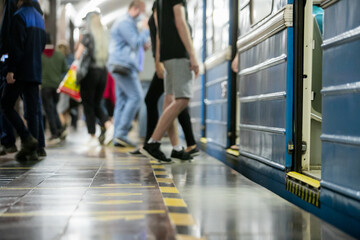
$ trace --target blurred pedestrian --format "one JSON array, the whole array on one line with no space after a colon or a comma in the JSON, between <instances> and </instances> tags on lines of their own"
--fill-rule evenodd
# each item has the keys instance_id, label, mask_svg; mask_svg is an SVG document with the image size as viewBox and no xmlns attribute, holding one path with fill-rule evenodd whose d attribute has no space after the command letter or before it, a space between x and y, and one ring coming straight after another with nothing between
<instances>
[{"instance_id":1,"label":"blurred pedestrian","mask_svg":"<svg viewBox=\"0 0 360 240\"><path fill-rule=\"evenodd\" d=\"M59 94L57 93L57 89L62 79L62 77L68 69L65 57L60 51L56 50L54 45L52 43L51 38L49 34L47 34L47 43L44 51L42 55L42 83L41 94L43 102L43 105L48 123L50 128L51 136L48 141L49 144L52 145L59 143L64 136L65 130L61 124L57 110L57 105L59 98Z\"/></svg>"},{"instance_id":2,"label":"blurred pedestrian","mask_svg":"<svg viewBox=\"0 0 360 240\"><path fill-rule=\"evenodd\" d=\"M137 0L133 0L130 4L126 15L118 19L113 25L111 29L111 37L109 49L110 54L108 63L110 71L115 80L116 94L116 101L114 113L114 123L115 127L114 138L114 145L120 147L135 147L136 145L128 139L128 135L133 120L141 105L143 98L142 88L138 77L138 73L140 69L139 62L139 49L143 48L149 40L149 33L147 20L144 16L145 6L144 2ZM139 31L137 25L142 18L142 24L144 29Z\"/></svg>"},{"instance_id":3,"label":"blurred pedestrian","mask_svg":"<svg viewBox=\"0 0 360 240\"><path fill-rule=\"evenodd\" d=\"M41 122L41 102L39 92L39 86L41 83L41 56L45 46L46 39L44 22L42 16L34 7L31 0L19 0L18 3L19 10L14 15L11 25L11 39L9 43L9 63L7 76L6 78L7 82L1 100L1 105L6 116L13 125L21 139L22 145L20 152L16 156L17 161L24 161L28 159L33 160L38 160L38 155L37 150L40 150L37 139L41 139L44 137L39 135ZM28 129L24 124L18 113L14 109L15 102L21 94L24 99L24 105L26 105L26 116Z\"/></svg>"},{"instance_id":4,"label":"blurred pedestrian","mask_svg":"<svg viewBox=\"0 0 360 240\"><path fill-rule=\"evenodd\" d=\"M101 132L98 141L102 144L104 143L106 136L106 130L109 130L108 134L111 132L112 124L107 115L103 110L101 103L107 80L107 70L106 65L108 58L108 34L101 22L99 13L95 12L90 12L85 16L86 26L86 31L84 34L81 42L75 56L76 59L84 58L83 54L87 53L86 57L90 58L90 61L87 73L80 83L80 90L88 132L91 136L89 144L92 145L96 145L97 141L95 136L96 128L96 117L101 125Z\"/></svg>"}]
</instances>

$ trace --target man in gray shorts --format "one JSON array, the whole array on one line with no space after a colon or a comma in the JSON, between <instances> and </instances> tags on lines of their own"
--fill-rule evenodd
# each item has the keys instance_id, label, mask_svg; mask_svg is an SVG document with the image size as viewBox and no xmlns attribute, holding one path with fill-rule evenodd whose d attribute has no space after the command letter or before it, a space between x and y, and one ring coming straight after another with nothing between
<instances>
[{"instance_id":1,"label":"man in gray shorts","mask_svg":"<svg viewBox=\"0 0 360 240\"><path fill-rule=\"evenodd\" d=\"M179 141L175 121L180 112L186 108L192 96L193 71L198 77L199 70L199 66L196 59L187 19L186 0L157 0L157 11L158 29L156 63L156 70L159 76L164 72L163 65L165 68L165 89L164 110L152 135L148 142L146 142L140 152L153 159L166 162L170 161L160 149L160 142L166 131L167 131L171 142L173 146L173 150L171 154L171 158L186 160L192 159L190 155L184 151L183 147L179 145Z\"/></svg>"}]
</instances>

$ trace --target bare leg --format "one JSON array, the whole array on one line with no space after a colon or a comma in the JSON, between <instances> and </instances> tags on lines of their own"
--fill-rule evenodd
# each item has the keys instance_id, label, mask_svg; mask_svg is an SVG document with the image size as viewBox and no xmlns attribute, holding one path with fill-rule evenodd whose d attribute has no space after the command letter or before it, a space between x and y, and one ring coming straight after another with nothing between
<instances>
[{"instance_id":1,"label":"bare leg","mask_svg":"<svg viewBox=\"0 0 360 240\"><path fill-rule=\"evenodd\" d=\"M189 102L189 99L181 98L174 101L173 101L168 105L161 116L152 136L152 139L156 141L161 141L161 139L167 130L169 130L169 134L170 140L171 140L176 137L177 139L177 136L171 136L171 134L176 134L175 130L177 126L174 126L174 121L182 110L186 108Z\"/></svg>"}]
</instances>

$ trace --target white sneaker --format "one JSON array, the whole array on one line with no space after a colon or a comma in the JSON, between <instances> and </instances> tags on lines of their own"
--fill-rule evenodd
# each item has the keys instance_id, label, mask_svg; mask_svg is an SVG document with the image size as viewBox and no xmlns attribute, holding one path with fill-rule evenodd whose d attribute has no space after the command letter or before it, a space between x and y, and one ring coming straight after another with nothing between
<instances>
[{"instance_id":1,"label":"white sneaker","mask_svg":"<svg viewBox=\"0 0 360 240\"><path fill-rule=\"evenodd\" d=\"M99 145L99 141L98 140L96 137L90 137L90 138L87 143L88 146L91 147L95 147Z\"/></svg>"},{"instance_id":2,"label":"white sneaker","mask_svg":"<svg viewBox=\"0 0 360 240\"><path fill-rule=\"evenodd\" d=\"M114 125L112 124L106 131L105 136L104 145L108 145L112 142L114 134Z\"/></svg>"}]
</instances>

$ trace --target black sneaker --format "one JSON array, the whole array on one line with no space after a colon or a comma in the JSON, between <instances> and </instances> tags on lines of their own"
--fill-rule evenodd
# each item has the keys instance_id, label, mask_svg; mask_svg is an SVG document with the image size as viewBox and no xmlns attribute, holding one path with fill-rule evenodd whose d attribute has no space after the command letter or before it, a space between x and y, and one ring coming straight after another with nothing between
<instances>
[{"instance_id":1,"label":"black sneaker","mask_svg":"<svg viewBox=\"0 0 360 240\"><path fill-rule=\"evenodd\" d=\"M67 135L67 128L65 125L60 132L59 137L61 140L62 141L64 141L66 139Z\"/></svg>"},{"instance_id":2,"label":"black sneaker","mask_svg":"<svg viewBox=\"0 0 360 240\"><path fill-rule=\"evenodd\" d=\"M24 151L28 153L31 153L36 150L38 143L38 142L35 138L30 135L31 136L28 136L23 142L22 140L22 144L21 151Z\"/></svg>"},{"instance_id":3,"label":"black sneaker","mask_svg":"<svg viewBox=\"0 0 360 240\"><path fill-rule=\"evenodd\" d=\"M171 159L181 160L185 161L183 160L191 160L193 159L192 156L188 153L183 150L185 149L180 150L182 151L178 151L172 150L171 155Z\"/></svg>"},{"instance_id":4,"label":"black sneaker","mask_svg":"<svg viewBox=\"0 0 360 240\"><path fill-rule=\"evenodd\" d=\"M44 148L40 148L42 149L38 149L37 152L38 156L41 157L46 157L47 155L47 154Z\"/></svg>"},{"instance_id":5,"label":"black sneaker","mask_svg":"<svg viewBox=\"0 0 360 240\"><path fill-rule=\"evenodd\" d=\"M129 152L130 154L135 156L138 155L142 155L141 151L140 153L140 148L138 148L134 150Z\"/></svg>"},{"instance_id":6,"label":"black sneaker","mask_svg":"<svg viewBox=\"0 0 360 240\"><path fill-rule=\"evenodd\" d=\"M7 154L5 150L5 147L1 146L0 147L0 156L6 155Z\"/></svg>"},{"instance_id":7,"label":"black sneaker","mask_svg":"<svg viewBox=\"0 0 360 240\"><path fill-rule=\"evenodd\" d=\"M37 151L33 151L30 155L27 156L28 160L31 161L38 161L39 159L39 157Z\"/></svg>"},{"instance_id":8,"label":"black sneaker","mask_svg":"<svg viewBox=\"0 0 360 240\"><path fill-rule=\"evenodd\" d=\"M200 151L196 146L195 148L187 152L189 155L190 153L190 156L194 157L200 155Z\"/></svg>"},{"instance_id":9,"label":"black sneaker","mask_svg":"<svg viewBox=\"0 0 360 240\"><path fill-rule=\"evenodd\" d=\"M150 159L154 159L160 161L167 162L171 162L171 159L168 159L160 149L160 143L145 143L143 147L143 148L140 149L140 152L145 156L149 157Z\"/></svg>"},{"instance_id":10,"label":"black sneaker","mask_svg":"<svg viewBox=\"0 0 360 240\"><path fill-rule=\"evenodd\" d=\"M105 127L101 127L101 132L98 138L100 144L103 145L105 140L106 128Z\"/></svg>"},{"instance_id":11,"label":"black sneaker","mask_svg":"<svg viewBox=\"0 0 360 240\"><path fill-rule=\"evenodd\" d=\"M6 153L14 153L18 151L18 150L15 144L14 145L6 146L4 146L4 149Z\"/></svg>"}]
</instances>

